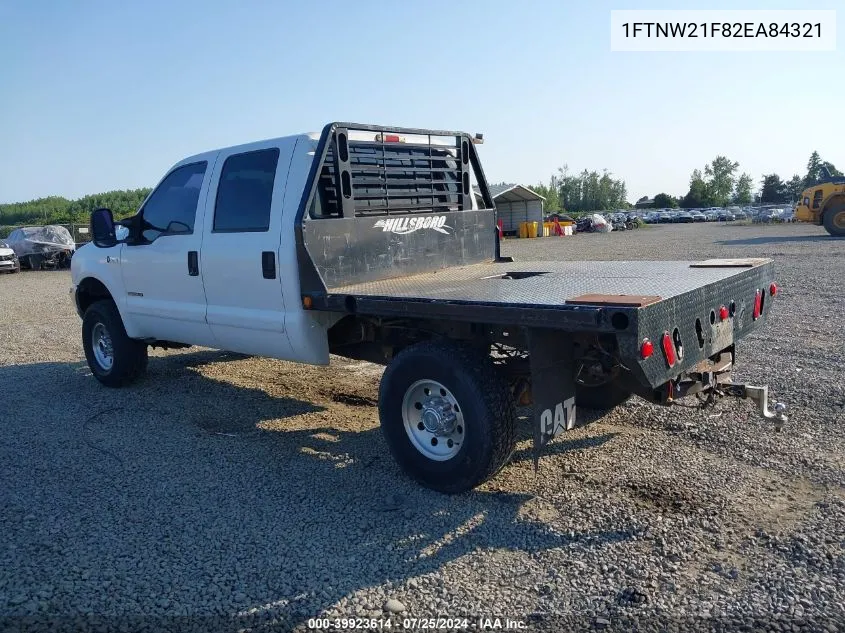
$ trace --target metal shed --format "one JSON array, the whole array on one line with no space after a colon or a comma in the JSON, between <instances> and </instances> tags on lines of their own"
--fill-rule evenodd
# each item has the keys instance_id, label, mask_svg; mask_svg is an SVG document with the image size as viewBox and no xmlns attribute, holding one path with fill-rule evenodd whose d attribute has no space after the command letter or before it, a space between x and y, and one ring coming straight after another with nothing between
<instances>
[{"instance_id":1,"label":"metal shed","mask_svg":"<svg viewBox=\"0 0 845 633\"><path fill-rule=\"evenodd\" d=\"M509 185L490 185L490 192L497 210L498 218L503 223L503 230L506 234L513 233L518 233L520 224L524 222L538 222L542 226L544 216L543 209L545 198L527 187L516 184Z\"/></svg>"}]
</instances>

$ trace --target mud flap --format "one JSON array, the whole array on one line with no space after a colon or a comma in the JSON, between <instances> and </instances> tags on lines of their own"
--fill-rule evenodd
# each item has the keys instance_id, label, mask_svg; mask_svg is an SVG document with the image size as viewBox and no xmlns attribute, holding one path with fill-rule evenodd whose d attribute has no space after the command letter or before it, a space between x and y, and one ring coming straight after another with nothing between
<instances>
[{"instance_id":1,"label":"mud flap","mask_svg":"<svg viewBox=\"0 0 845 633\"><path fill-rule=\"evenodd\" d=\"M559 434L574 427L576 418L575 393L575 369L573 359L573 344L571 336L558 330L531 328L528 333L531 380L531 389L534 409L533 420L534 429L533 456L535 472L537 470L541 451L543 447Z\"/></svg>"}]
</instances>

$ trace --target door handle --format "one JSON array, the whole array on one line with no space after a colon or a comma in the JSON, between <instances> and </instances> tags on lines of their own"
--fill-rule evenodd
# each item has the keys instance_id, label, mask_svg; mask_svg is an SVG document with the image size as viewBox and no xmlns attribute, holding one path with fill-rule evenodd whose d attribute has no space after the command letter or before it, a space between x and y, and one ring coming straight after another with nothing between
<instances>
[{"instance_id":1,"label":"door handle","mask_svg":"<svg viewBox=\"0 0 845 633\"><path fill-rule=\"evenodd\" d=\"M189 276L199 276L198 259L198 251L188 251L187 258L188 256L188 272Z\"/></svg>"},{"instance_id":2,"label":"door handle","mask_svg":"<svg viewBox=\"0 0 845 633\"><path fill-rule=\"evenodd\" d=\"M264 279L276 279L275 254L273 251L264 251L262 254L262 271Z\"/></svg>"}]
</instances>

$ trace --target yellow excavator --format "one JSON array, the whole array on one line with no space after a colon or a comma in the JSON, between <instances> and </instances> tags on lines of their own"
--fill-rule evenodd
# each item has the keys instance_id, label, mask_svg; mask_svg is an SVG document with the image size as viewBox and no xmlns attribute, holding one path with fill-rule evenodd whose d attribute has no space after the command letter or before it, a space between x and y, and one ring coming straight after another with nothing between
<instances>
[{"instance_id":1,"label":"yellow excavator","mask_svg":"<svg viewBox=\"0 0 845 633\"><path fill-rule=\"evenodd\" d=\"M845 237L845 177L834 177L824 165L821 169L823 177L820 181L804 190L795 208L795 216L798 221L811 222L817 225L823 225L829 234L836 237Z\"/></svg>"}]
</instances>

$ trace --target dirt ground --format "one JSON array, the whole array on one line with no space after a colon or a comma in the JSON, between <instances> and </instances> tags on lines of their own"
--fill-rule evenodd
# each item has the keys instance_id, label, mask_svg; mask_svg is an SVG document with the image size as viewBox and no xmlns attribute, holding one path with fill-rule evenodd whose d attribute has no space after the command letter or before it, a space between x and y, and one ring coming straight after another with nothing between
<instances>
[{"instance_id":1,"label":"dirt ground","mask_svg":"<svg viewBox=\"0 0 845 633\"><path fill-rule=\"evenodd\" d=\"M289 630L315 616L384 618L387 599L401 601L400 617L464 617L503 616L527 622L533 630L559 630L565 624L608 629L634 618L667 622L682 630L721 622L727 627L752 619L845 628L845 439L845 243L807 225L731 226L711 224L654 226L617 234L506 241L502 251L520 259L637 260L753 256L774 257L781 291L765 329L738 345L738 380L766 384L789 406L790 422L779 435L744 402L727 402L710 411L658 408L634 399L595 421L554 441L535 474L526 423L513 461L492 481L468 495L446 496L422 489L405 479L388 454L379 430L375 404L381 368L335 358L330 367L311 367L202 349L152 352L148 376L129 388L111 391L96 383L83 360L79 319L70 303L68 271L25 272L0 277L0 473L0 616L135 618L217 618L227 622L255 616Z\"/></svg>"}]
</instances>

